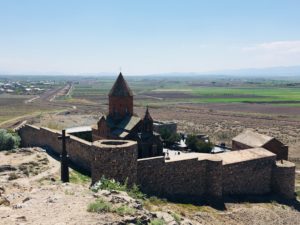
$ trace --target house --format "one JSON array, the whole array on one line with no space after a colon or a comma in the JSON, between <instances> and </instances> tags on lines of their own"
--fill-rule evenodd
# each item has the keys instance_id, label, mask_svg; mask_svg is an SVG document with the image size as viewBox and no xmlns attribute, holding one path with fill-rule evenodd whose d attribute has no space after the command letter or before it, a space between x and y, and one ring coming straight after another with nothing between
<instances>
[{"instance_id":1,"label":"house","mask_svg":"<svg viewBox=\"0 0 300 225\"><path fill-rule=\"evenodd\" d=\"M288 158L288 146L285 145L277 139L276 138L261 134L250 130L246 130L232 139L232 150L240 150L252 148L257 148L261 147L266 149L272 152L277 155L277 160L283 160L281 159L287 160Z\"/></svg>"}]
</instances>

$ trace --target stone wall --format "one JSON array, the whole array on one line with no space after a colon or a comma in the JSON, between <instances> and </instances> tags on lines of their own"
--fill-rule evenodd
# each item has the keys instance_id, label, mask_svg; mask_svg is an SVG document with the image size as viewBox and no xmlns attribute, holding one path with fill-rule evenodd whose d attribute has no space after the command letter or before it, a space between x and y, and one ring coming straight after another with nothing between
<instances>
[{"instance_id":1,"label":"stone wall","mask_svg":"<svg viewBox=\"0 0 300 225\"><path fill-rule=\"evenodd\" d=\"M20 128L18 132L21 138L21 145L26 147L31 146L36 146L41 147L58 155L61 155L62 145L61 140L57 139L61 134L61 132L42 127L40 128L31 125L27 125L21 128ZM92 150L92 143L76 137L71 135L70 134L70 139L66 141L66 146L69 157L71 162L81 169L90 172L91 168L91 164L92 156L91 152Z\"/></svg>"},{"instance_id":2,"label":"stone wall","mask_svg":"<svg viewBox=\"0 0 300 225\"><path fill-rule=\"evenodd\" d=\"M57 131L42 127L40 128L30 125L24 125L26 126L19 128L18 132L21 138L21 145L27 147L35 146L39 146L44 148L48 150L52 150L54 153L59 154L61 153L61 144L59 140L58 141L58 136L62 134L61 133Z\"/></svg>"},{"instance_id":3,"label":"stone wall","mask_svg":"<svg viewBox=\"0 0 300 225\"><path fill-rule=\"evenodd\" d=\"M109 96L109 115L113 115L116 113L120 116L122 117L128 114L133 115L133 97L131 96Z\"/></svg>"},{"instance_id":4,"label":"stone wall","mask_svg":"<svg viewBox=\"0 0 300 225\"><path fill-rule=\"evenodd\" d=\"M136 142L132 141L110 140L103 140L92 143L95 146L93 154L94 156L92 163L92 183L94 183L99 180L100 180L102 176L115 179L123 183L127 178L130 185L137 182L137 146Z\"/></svg>"},{"instance_id":5,"label":"stone wall","mask_svg":"<svg viewBox=\"0 0 300 225\"><path fill-rule=\"evenodd\" d=\"M208 197L221 198L223 195L223 169L222 160L217 160L219 159L215 160L207 160L206 163L206 172L207 170L206 177L206 194Z\"/></svg>"},{"instance_id":6,"label":"stone wall","mask_svg":"<svg viewBox=\"0 0 300 225\"><path fill-rule=\"evenodd\" d=\"M272 169L275 162L275 155L272 156L253 160L248 160L236 163L232 163L223 165L223 195L231 195L254 194L265 194L271 192L271 185Z\"/></svg>"},{"instance_id":7,"label":"stone wall","mask_svg":"<svg viewBox=\"0 0 300 225\"><path fill-rule=\"evenodd\" d=\"M204 196L207 197L220 198L224 195L266 194L271 192L273 168L277 157L271 153L265 155L261 155L261 151L268 152L262 149L257 155L253 155L256 150L244 150L237 152L232 152L223 158L221 154L217 154L205 159L200 159L196 157L191 159L173 160L166 160L162 157L148 158L138 160L138 170L137 179L143 190L148 193L154 193L167 196L181 196L186 195L198 197ZM291 193L294 189L294 184L291 182L294 172L286 170L285 179L290 179L287 184ZM227 160L231 157L241 157L241 160ZM242 159L242 157L249 157L249 159ZM283 179L281 174L278 179ZM283 189L279 187L280 191ZM277 176L277 173L273 176Z\"/></svg>"},{"instance_id":8,"label":"stone wall","mask_svg":"<svg viewBox=\"0 0 300 225\"><path fill-rule=\"evenodd\" d=\"M164 156L141 159L138 159L137 146L136 141L120 140L102 140L94 142L88 142L71 135L67 143L67 149L71 162L87 171L91 171L93 184L103 176L115 179L122 182L128 179L129 184L138 183L143 191L157 195L163 195L167 197L207 197L220 198L224 195L266 194L272 191L281 195L287 198L293 198L295 185L295 165L286 161L282 164L276 161L276 155L262 148L228 152L213 155L197 153L172 156L170 160L165 160ZM22 140L22 146L39 146L60 154L61 150L61 142L58 138L60 132L44 128L39 128L27 125L18 130Z\"/></svg>"},{"instance_id":9,"label":"stone wall","mask_svg":"<svg viewBox=\"0 0 300 225\"><path fill-rule=\"evenodd\" d=\"M211 162L204 160L199 161L198 158L175 161L166 161L165 163L164 157L153 157L155 158L138 159L138 183L146 193L153 193L166 196L181 196L200 197L208 193L213 196L218 197L222 197L221 172L214 173L212 177L207 175L212 175L211 172L207 172L207 168L212 169L212 168L216 169L221 168L221 161Z\"/></svg>"},{"instance_id":10,"label":"stone wall","mask_svg":"<svg viewBox=\"0 0 300 225\"><path fill-rule=\"evenodd\" d=\"M273 192L282 196L288 199L292 199L296 197L294 193L295 189L295 164L287 161L277 161L273 168L272 181L272 187Z\"/></svg>"},{"instance_id":11,"label":"stone wall","mask_svg":"<svg viewBox=\"0 0 300 225\"><path fill-rule=\"evenodd\" d=\"M287 160L288 158L288 146L284 145L283 143L278 140L274 138L274 139L264 145L263 148L264 148L272 152L277 155L277 160Z\"/></svg>"},{"instance_id":12,"label":"stone wall","mask_svg":"<svg viewBox=\"0 0 300 225\"><path fill-rule=\"evenodd\" d=\"M66 141L66 146L70 161L78 167L87 172L91 172L93 164L94 172L92 173L93 183L103 175L107 177L114 178L120 181L124 181L127 177L130 182L136 182L137 148L137 144L133 141L126 141L121 145L116 145L106 144L100 141L94 142L89 142L81 139L74 136L70 135L70 139ZM30 125L26 125L18 131L22 141L21 145L25 147L32 146L36 146L44 148L57 154L61 154L61 142L57 137L62 134L60 132L45 128L40 128ZM111 142L115 142L113 139ZM107 139L106 142L109 142Z\"/></svg>"},{"instance_id":13,"label":"stone wall","mask_svg":"<svg viewBox=\"0 0 300 225\"><path fill-rule=\"evenodd\" d=\"M262 147L272 152L277 155L277 160L281 160L282 159L287 160L288 158L288 146L285 145L281 142L275 138L273 139L261 147ZM239 141L232 140L232 150L240 150L254 148L254 146L249 146L243 143L237 142Z\"/></svg>"}]
</instances>

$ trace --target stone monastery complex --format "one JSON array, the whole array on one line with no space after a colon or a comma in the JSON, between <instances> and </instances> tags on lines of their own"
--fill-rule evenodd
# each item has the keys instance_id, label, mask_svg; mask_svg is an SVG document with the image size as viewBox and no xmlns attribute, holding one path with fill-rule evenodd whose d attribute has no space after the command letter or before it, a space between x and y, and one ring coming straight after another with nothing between
<instances>
[{"instance_id":1,"label":"stone monastery complex","mask_svg":"<svg viewBox=\"0 0 300 225\"><path fill-rule=\"evenodd\" d=\"M294 198L295 180L295 165L288 161L288 148L275 138L248 131L243 132L232 140L232 151L215 154L201 153L182 153L166 157L163 153L163 144L160 135L153 130L153 120L147 107L144 117L140 118L134 114L133 105L133 94L121 72L109 93L109 111L107 115L100 118L97 124L91 131L92 141L88 141L71 134L67 143L67 149L70 161L79 168L91 174L93 184L103 176L123 182L127 179L130 184L136 183L146 193L167 197L171 197L200 199L207 198L219 200L228 195L262 195L272 193L290 199ZM60 155L62 150L62 145L58 137L62 132L46 128L26 125L18 130L23 146L37 146L42 147L48 151Z\"/></svg>"}]
</instances>

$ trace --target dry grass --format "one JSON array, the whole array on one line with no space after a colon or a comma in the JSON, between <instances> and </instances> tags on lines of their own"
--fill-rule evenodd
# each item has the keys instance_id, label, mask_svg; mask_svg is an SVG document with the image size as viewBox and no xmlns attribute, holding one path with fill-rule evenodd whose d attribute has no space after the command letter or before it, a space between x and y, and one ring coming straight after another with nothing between
<instances>
[{"instance_id":1,"label":"dry grass","mask_svg":"<svg viewBox=\"0 0 300 225\"><path fill-rule=\"evenodd\" d=\"M190 216L197 212L206 212L213 213L217 211L213 208L209 206L199 206L191 204L178 203L174 203L160 198L154 197L150 197L144 201L144 206L147 210L152 211L166 211L170 210L174 212L174 215L179 217L182 216ZM174 219L176 218L173 215Z\"/></svg>"}]
</instances>

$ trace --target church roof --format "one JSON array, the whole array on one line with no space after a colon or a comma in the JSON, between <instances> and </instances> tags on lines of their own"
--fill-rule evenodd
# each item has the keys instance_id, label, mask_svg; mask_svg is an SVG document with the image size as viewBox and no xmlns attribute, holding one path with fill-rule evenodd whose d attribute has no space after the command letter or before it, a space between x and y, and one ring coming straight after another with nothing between
<instances>
[{"instance_id":1,"label":"church roof","mask_svg":"<svg viewBox=\"0 0 300 225\"><path fill-rule=\"evenodd\" d=\"M120 121L114 121L113 118L109 117L107 117L106 123L111 130L112 134L121 138L125 138L139 123L141 120L139 117L135 116L127 116Z\"/></svg>"},{"instance_id":2,"label":"church roof","mask_svg":"<svg viewBox=\"0 0 300 225\"><path fill-rule=\"evenodd\" d=\"M153 121L153 120L149 112L148 105L145 113L144 120L146 120Z\"/></svg>"},{"instance_id":3,"label":"church roof","mask_svg":"<svg viewBox=\"0 0 300 225\"><path fill-rule=\"evenodd\" d=\"M129 87L127 83L122 74L123 73L120 73L115 82L112 88L109 93L109 96L119 96L117 97L133 96L133 92L132 91Z\"/></svg>"}]
</instances>

